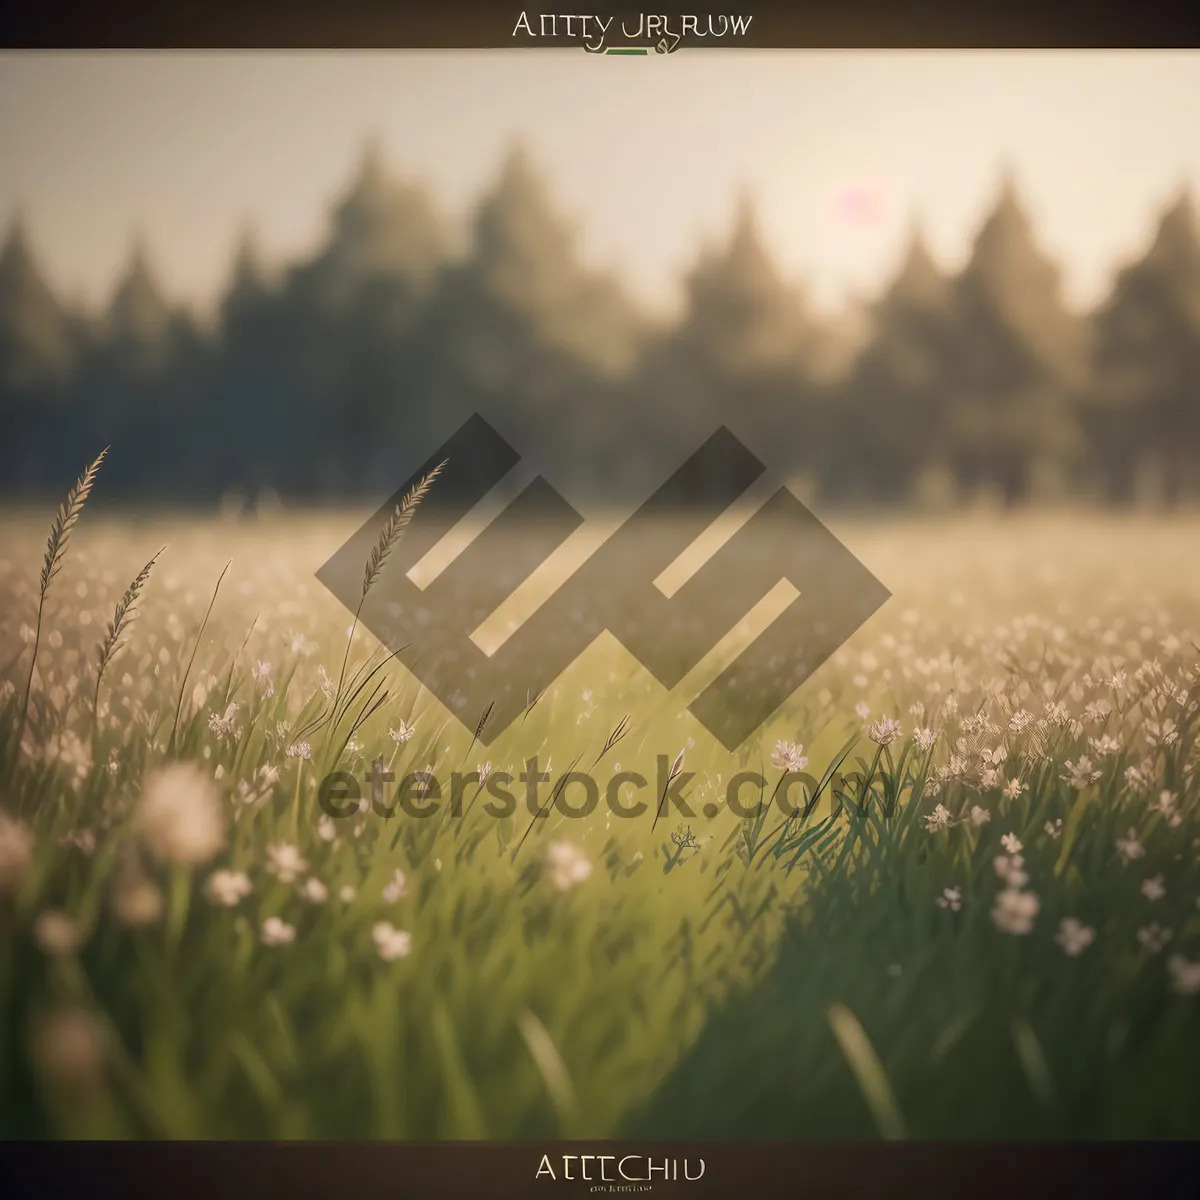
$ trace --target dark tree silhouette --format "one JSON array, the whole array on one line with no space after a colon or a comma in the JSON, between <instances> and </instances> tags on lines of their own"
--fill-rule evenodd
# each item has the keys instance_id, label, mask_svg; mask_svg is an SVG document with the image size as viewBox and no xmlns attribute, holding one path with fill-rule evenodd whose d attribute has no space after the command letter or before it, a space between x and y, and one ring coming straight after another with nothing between
<instances>
[{"instance_id":1,"label":"dark tree silhouette","mask_svg":"<svg viewBox=\"0 0 1200 1200\"><path fill-rule=\"evenodd\" d=\"M610 470L619 469L621 453L629 448L621 429L628 391L622 386L637 360L643 320L612 277L584 263L573 224L557 210L548 188L527 153L519 144L507 155L495 184L475 211L468 254L444 270L426 328L437 392L429 414L442 428L476 410L501 423L505 434L518 440L524 454L540 458L550 471L572 476L576 487L603 488Z\"/></svg>"},{"instance_id":2,"label":"dark tree silhouette","mask_svg":"<svg viewBox=\"0 0 1200 1200\"><path fill-rule=\"evenodd\" d=\"M75 457L89 445L114 446L105 474L110 494L152 493L190 499L203 492L206 485L205 463L191 452L193 437L212 417L207 388L213 348L192 315L169 304L142 238L138 237L104 314L91 328L73 387L71 430Z\"/></svg>"},{"instance_id":3,"label":"dark tree silhouette","mask_svg":"<svg viewBox=\"0 0 1200 1200\"><path fill-rule=\"evenodd\" d=\"M956 475L968 489L984 484L994 485L1009 505L1027 497L1040 469L1060 469L1081 449L1074 407L1084 380L1086 346L1083 323L1066 310L1060 298L1058 269L1039 249L1011 174L1005 176L997 203L977 234L968 265L953 283L953 305L956 325L948 371L944 413L955 448Z\"/></svg>"},{"instance_id":4,"label":"dark tree silhouette","mask_svg":"<svg viewBox=\"0 0 1200 1200\"><path fill-rule=\"evenodd\" d=\"M1109 497L1122 502L1131 498L1139 465L1154 465L1161 476L1164 501L1171 506L1200 492L1200 301L1200 234L1194 200L1185 188L1163 213L1147 254L1118 273L1112 295L1095 318L1095 375L1090 412L1094 440L1108 480Z\"/></svg>"},{"instance_id":5,"label":"dark tree silhouette","mask_svg":"<svg viewBox=\"0 0 1200 1200\"><path fill-rule=\"evenodd\" d=\"M1040 249L1011 175L1006 178L958 276L944 277L915 226L896 278L868 308L863 333L816 320L802 288L784 279L766 249L753 205L742 199L727 240L703 249L684 281L682 313L674 320L652 320L626 295L615 276L588 263L574 228L526 150L513 147L459 243L423 187L391 174L376 143L368 143L319 246L303 260L272 269L247 229L213 323L205 323L171 302L140 239L104 312L90 316L59 301L37 262L22 220L14 219L0 251L0 464L9 496L57 490L79 463L111 443L105 495L210 502L236 488L250 495L270 487L297 501L387 494L415 459L431 452L472 412L480 411L567 493L609 495L623 503L655 486L722 423L780 474L809 476L828 502L906 503L933 477L946 476L963 496L986 486L1014 505L1060 477L1128 502L1140 464L1157 468L1172 504L1200 493L1200 235L1193 203L1185 191L1166 210L1147 254L1118 274L1110 299L1087 321L1065 309L1056 267Z\"/></svg>"},{"instance_id":6,"label":"dark tree silhouette","mask_svg":"<svg viewBox=\"0 0 1200 1200\"><path fill-rule=\"evenodd\" d=\"M53 443L55 430L62 427L70 398L69 388L84 329L79 319L67 311L47 284L32 247L23 217L19 214L13 219L0 252L0 416L7 431L0 454L1 475L11 489L37 487L51 468L56 454Z\"/></svg>"},{"instance_id":7,"label":"dark tree silhouette","mask_svg":"<svg viewBox=\"0 0 1200 1200\"><path fill-rule=\"evenodd\" d=\"M900 503L912 500L922 472L938 467L949 468L954 452L946 413L947 373L953 338L953 296L950 282L934 263L918 225L914 223L901 267L888 288L871 308L869 340L845 381L836 429L820 472L827 496Z\"/></svg>"},{"instance_id":8,"label":"dark tree silhouette","mask_svg":"<svg viewBox=\"0 0 1200 1200\"><path fill-rule=\"evenodd\" d=\"M270 278L253 237L244 238L220 316L223 348L214 403L226 412L239 444L227 455L223 483L253 490L269 487L290 495L312 497L386 489L394 482L399 448L396 443L406 415L421 404L419 385L421 350L415 338L446 251L446 235L430 197L422 187L391 176L377 144L371 141L364 149L355 178L334 206L326 239L311 258L291 266L278 281Z\"/></svg>"},{"instance_id":9,"label":"dark tree silhouette","mask_svg":"<svg viewBox=\"0 0 1200 1200\"><path fill-rule=\"evenodd\" d=\"M718 426L724 423L756 453L795 470L814 467L825 431L817 409L819 360L824 348L823 331L810 314L803 291L782 278L764 246L756 210L745 195L738 205L730 237L724 245L704 248L685 281L685 308L680 323L663 331L647 353L642 382L675 423L675 452L694 450Z\"/></svg>"}]
</instances>

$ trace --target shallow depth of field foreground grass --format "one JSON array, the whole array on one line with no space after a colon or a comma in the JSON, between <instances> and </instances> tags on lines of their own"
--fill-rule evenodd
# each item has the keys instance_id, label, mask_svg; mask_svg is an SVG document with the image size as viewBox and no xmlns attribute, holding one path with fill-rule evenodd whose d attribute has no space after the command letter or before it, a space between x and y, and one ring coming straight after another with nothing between
<instances>
[{"instance_id":1,"label":"shallow depth of field foreground grass","mask_svg":"<svg viewBox=\"0 0 1200 1200\"><path fill-rule=\"evenodd\" d=\"M405 672L385 657L360 627L340 687L350 616L312 577L358 517L295 515L244 523L105 514L102 469L37 612L49 514L10 514L0 552L0 649L4 674L0 759L0 1131L6 1136L521 1138L551 1136L1193 1136L1200 1132L1200 894L1197 756L1200 572L1196 521L1025 518L832 526L895 596L738 756L727 754L611 640L604 637L486 752ZM778 779L789 759L818 781L852 741L845 767L870 776L866 789L824 787L806 821L664 816L617 817L490 817L480 802L462 819L321 818L315 787L336 761L359 774L380 757L396 772L512 768L534 755L551 775L592 764L627 714L626 729L593 770L599 780L682 756L697 814L740 768ZM165 544L129 606L97 687L98 653L129 584Z\"/></svg>"}]
</instances>

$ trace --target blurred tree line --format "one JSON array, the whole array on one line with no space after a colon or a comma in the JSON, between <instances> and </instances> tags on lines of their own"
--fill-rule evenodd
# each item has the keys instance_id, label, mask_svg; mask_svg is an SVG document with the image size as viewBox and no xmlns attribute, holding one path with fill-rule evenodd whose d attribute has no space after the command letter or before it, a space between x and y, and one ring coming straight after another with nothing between
<instances>
[{"instance_id":1,"label":"blurred tree line","mask_svg":"<svg viewBox=\"0 0 1200 1200\"><path fill-rule=\"evenodd\" d=\"M1200 498L1200 234L1192 198L1183 191L1162 214L1149 251L1117 274L1108 299L1094 312L1074 315L1062 302L1057 268L1041 251L1012 179L1006 179L960 273L943 273L914 227L903 266L855 327L823 324L770 262L749 200L742 202L727 243L704 248L685 282L684 312L673 323L651 320L631 303L615 278L587 267L538 170L516 149L475 211L468 244L460 247L422 187L392 177L375 147L368 147L356 177L332 212L328 235L317 253L279 273L268 270L251 235L240 247L216 322L201 322L168 301L143 246L137 246L106 311L96 317L66 306L46 283L18 217L0 251L0 385L2 484L9 496L56 493L102 445L112 444L105 489L130 498L207 501L235 491L314 500L386 493L470 411L496 416L522 453L535 443L588 488L620 487L643 476L654 483L723 422L764 458L831 504L950 504L989 494L1008 504L1061 496L1125 505L1150 495L1172 506Z\"/></svg>"}]
</instances>

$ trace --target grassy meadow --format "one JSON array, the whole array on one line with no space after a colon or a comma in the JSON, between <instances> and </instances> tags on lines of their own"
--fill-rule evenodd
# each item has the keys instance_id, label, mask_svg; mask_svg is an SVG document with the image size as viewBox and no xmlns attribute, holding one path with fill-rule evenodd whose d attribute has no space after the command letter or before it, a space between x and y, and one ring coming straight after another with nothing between
<instances>
[{"instance_id":1,"label":"grassy meadow","mask_svg":"<svg viewBox=\"0 0 1200 1200\"><path fill-rule=\"evenodd\" d=\"M612 639L602 636L518 722L485 749L359 626L347 652L351 616L313 576L358 524L360 515L281 513L237 520L104 510L102 465L92 495L76 495L40 586L53 512L8 512L0 552L0 1131L5 1137L314 1138L1195 1136L1200 1130L1200 755L1200 520L1076 515L829 521L894 596L737 755L726 751ZM620 769L656 778L656 760L679 756L695 818L641 816L489 815L482 800L459 818L383 817L370 810L332 821L317 804L318 781L336 767L360 774L379 758L394 772L520 768L533 755L553 777L577 762L602 781ZM723 804L724 784L740 769L777 779L800 765L815 782L805 816L741 816ZM838 762L861 778L838 787L828 777Z\"/></svg>"}]
</instances>

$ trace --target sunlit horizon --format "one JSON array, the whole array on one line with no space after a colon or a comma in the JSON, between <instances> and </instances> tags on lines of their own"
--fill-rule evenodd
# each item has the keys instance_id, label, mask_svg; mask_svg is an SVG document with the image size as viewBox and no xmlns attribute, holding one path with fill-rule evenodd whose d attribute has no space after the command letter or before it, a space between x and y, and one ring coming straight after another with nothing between
<instances>
[{"instance_id":1,"label":"sunlit horizon","mask_svg":"<svg viewBox=\"0 0 1200 1200\"><path fill-rule=\"evenodd\" d=\"M676 305L682 278L705 242L727 237L739 195L754 197L767 247L786 276L802 285L816 310L830 314L871 296L898 266L915 221L944 270L960 268L1005 172L1011 170L1042 246L1062 267L1064 299L1076 309L1096 303L1119 267L1145 249L1162 209L1200 178L1200 148L1188 125L1200 92L1200 55L1193 53L1014 53L714 52L625 61L560 51L427 53L0 55L0 111L19 116L0 127L0 223L20 214L51 284L68 300L94 309L106 302L140 240L172 301L209 311L228 281L237 242L252 227L269 261L282 266L311 252L324 236L329 207L351 182L366 143L375 139L395 175L424 182L447 220L462 229L514 142L524 145L544 174L557 208L575 223L585 258L613 269L636 300L665 313Z\"/></svg>"}]
</instances>

